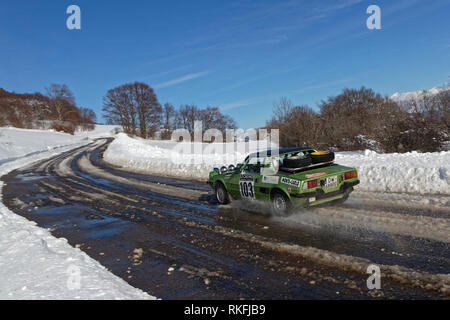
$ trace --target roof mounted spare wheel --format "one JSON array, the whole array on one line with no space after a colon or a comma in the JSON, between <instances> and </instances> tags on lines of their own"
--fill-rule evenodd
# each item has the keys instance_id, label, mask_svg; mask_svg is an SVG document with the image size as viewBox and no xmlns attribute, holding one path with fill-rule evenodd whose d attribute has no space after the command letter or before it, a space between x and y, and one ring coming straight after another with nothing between
<instances>
[{"instance_id":1,"label":"roof mounted spare wheel","mask_svg":"<svg viewBox=\"0 0 450 320\"><path fill-rule=\"evenodd\" d=\"M324 151L318 151L320 152L315 152L311 153L312 164L316 164L328 162L331 162L335 160L335 154L334 152Z\"/></svg>"},{"instance_id":2,"label":"roof mounted spare wheel","mask_svg":"<svg viewBox=\"0 0 450 320\"><path fill-rule=\"evenodd\" d=\"M306 155L302 156L295 156L283 159L283 166L286 168L299 168L308 166L312 164L312 160L310 155Z\"/></svg>"}]
</instances>

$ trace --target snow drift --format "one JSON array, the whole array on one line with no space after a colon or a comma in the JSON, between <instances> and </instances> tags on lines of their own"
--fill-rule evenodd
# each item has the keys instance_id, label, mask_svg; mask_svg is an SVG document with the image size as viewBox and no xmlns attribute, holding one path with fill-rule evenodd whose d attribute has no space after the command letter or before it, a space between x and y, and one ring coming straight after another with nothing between
<instances>
[{"instance_id":1,"label":"snow drift","mask_svg":"<svg viewBox=\"0 0 450 320\"><path fill-rule=\"evenodd\" d=\"M337 154L336 159L337 163L358 168L361 183L360 190L365 191L409 193L424 194L450 194L450 152L430 153L380 154L369 150L357 152L342 152ZM242 162L249 153L253 152L258 148L258 144L254 142L247 145L247 152L223 152L203 156L201 164L190 164L196 153L179 153L175 148L176 143L172 141L155 141L129 137L124 134L119 134L116 140L111 143L104 155L105 161L128 170L158 175L166 175L201 180L206 180L210 171L214 168L238 162ZM201 148L211 148L211 144L204 143ZM225 150L223 144L219 144L218 150ZM237 150L232 145L230 150Z\"/></svg>"},{"instance_id":2,"label":"snow drift","mask_svg":"<svg viewBox=\"0 0 450 320\"><path fill-rule=\"evenodd\" d=\"M154 299L146 293L129 285L125 281L111 273L99 263L80 250L69 245L66 239L61 238L57 239L47 230L40 228L33 222L13 213L0 202L0 299ZM103 136L111 136L116 128L109 126L97 126L94 131L84 132L78 132L75 136L50 131L9 128L0 128L0 176L18 168L39 160L48 158L91 142L90 138L95 138ZM3 184L0 180L0 201L2 197L1 191Z\"/></svg>"},{"instance_id":3,"label":"snow drift","mask_svg":"<svg viewBox=\"0 0 450 320\"><path fill-rule=\"evenodd\" d=\"M9 127L4 127L0 128L0 165L13 159L27 155L27 154L50 150L65 146L100 137L111 136L118 130L122 130L117 126L111 126L97 125L93 131L78 131L73 135L58 132L51 130L39 130L21 129Z\"/></svg>"},{"instance_id":4,"label":"snow drift","mask_svg":"<svg viewBox=\"0 0 450 320\"><path fill-rule=\"evenodd\" d=\"M360 190L383 192L416 193L421 194L450 194L450 152L422 153L415 152L400 154L379 154L369 150L362 152L346 152L338 153L336 157L336 162L343 165L353 166L358 169L361 182Z\"/></svg>"},{"instance_id":5,"label":"snow drift","mask_svg":"<svg viewBox=\"0 0 450 320\"><path fill-rule=\"evenodd\" d=\"M122 167L127 170L144 173L177 177L189 179L203 180L207 179L210 171L215 167L226 166L243 162L248 154L261 150L267 150L271 145L266 141L257 141L230 143L179 143L172 141L148 140L137 138L131 138L124 134L119 134L104 153L104 159L111 164Z\"/></svg>"}]
</instances>

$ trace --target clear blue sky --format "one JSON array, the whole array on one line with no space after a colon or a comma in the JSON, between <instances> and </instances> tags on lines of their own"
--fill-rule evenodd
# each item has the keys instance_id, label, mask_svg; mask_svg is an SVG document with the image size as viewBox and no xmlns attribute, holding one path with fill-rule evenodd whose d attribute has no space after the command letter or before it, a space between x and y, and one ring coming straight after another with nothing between
<instances>
[{"instance_id":1,"label":"clear blue sky","mask_svg":"<svg viewBox=\"0 0 450 320\"><path fill-rule=\"evenodd\" d=\"M75 94L78 105L94 109L101 119L102 98L108 89L127 82L142 81L154 87L160 103L170 102L176 106L183 104L195 104L201 107L220 106L224 112L234 117L242 128L262 126L270 116L273 102L285 96L297 104L307 104L313 107L328 96L337 94L345 87L370 87L383 94L391 94L398 91L413 91L442 85L450 80L450 0L407 0L369 1L353 0L299 1L262 0L140 1L61 0L47 1L0 1L0 87L17 93L42 91L51 83L66 83ZM82 30L69 31L66 27L66 8L73 3L81 7ZM368 30L366 26L366 9L371 3L381 6L382 30Z\"/></svg>"}]
</instances>

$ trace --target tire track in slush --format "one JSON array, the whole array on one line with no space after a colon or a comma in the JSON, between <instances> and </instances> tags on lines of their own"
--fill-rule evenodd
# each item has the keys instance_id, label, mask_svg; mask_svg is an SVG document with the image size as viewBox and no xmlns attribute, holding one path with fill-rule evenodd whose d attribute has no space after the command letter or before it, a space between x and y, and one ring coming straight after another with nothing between
<instances>
[{"instance_id":1,"label":"tire track in slush","mask_svg":"<svg viewBox=\"0 0 450 320\"><path fill-rule=\"evenodd\" d=\"M55 195L62 195L64 201L70 203L80 199L98 213L123 218L130 217L110 209L115 206L124 211L135 213L136 218L130 220L144 225L154 233L145 232L150 242L156 245L146 249L162 259L169 259L183 266L179 271L191 276L210 277L217 276L218 281L223 287L232 286L234 290L241 290L251 297L258 297L262 278L272 277L271 287L282 290L278 277L285 277L286 283L292 283L287 296L295 297L292 292L293 288L302 288L303 296L308 296L306 292L312 292L314 297L335 297L335 290L329 288L346 288L349 296L372 296L357 286L358 279L366 277L366 267L375 262L392 262L379 264L389 287L399 295L398 286L406 286L410 289L402 288L403 294L422 290L442 296L450 296L450 274L439 272L448 268L447 244L449 240L446 229L450 220L444 218L426 217L360 208L348 208L338 211L334 208L318 208L307 213L331 224L343 224L364 218L364 228L383 223L384 227L370 231L397 234L407 243L410 237L418 237L440 242L441 251L439 256L426 256L426 250L414 249L407 253L408 259L380 252L371 255L366 252L371 243L352 243L343 240L344 246L332 245L313 234L306 232L301 224L305 222L304 217L274 218L263 217L237 210L240 216L236 219L236 207L215 207L203 188L193 182L185 182L174 179L163 178L164 184L158 183L156 177L139 179L140 174L132 174L132 178L126 179L127 173L104 163L99 156L109 142L100 140L92 145L75 150L25 169L22 173L42 173L46 181L39 181L40 187ZM427 271L429 267L420 259L440 259L443 253L442 268L435 273ZM297 237L292 241L283 234L292 235L297 230L311 239ZM409 260L421 262L419 270L403 265ZM179 234L188 234L194 243L187 244ZM402 228L389 227L391 223L404 224ZM318 290L314 283L329 283ZM300 227L288 225L300 221ZM274 269L274 264L283 268ZM160 230L167 230L167 235ZM254 273L251 277L249 270Z\"/></svg>"},{"instance_id":2,"label":"tire track in slush","mask_svg":"<svg viewBox=\"0 0 450 320\"><path fill-rule=\"evenodd\" d=\"M394 231L400 234L408 236L417 236L417 232L416 232L408 226L400 228L387 228L383 227L383 224L389 226L389 222L393 221L391 217L386 223L386 217L382 217L380 221L374 220L373 226L377 232L390 232ZM331 217L333 215L322 215L322 218L315 211L312 213L314 222L319 218L321 222L325 222L329 225L335 225L348 223L355 227L353 212L343 217L337 217L339 218ZM443 239L447 240L448 233L446 231L446 225L442 226L438 233L433 231L430 235L427 230L418 234L426 238L429 237L439 241ZM414 253L409 253L404 255L413 261L419 262L425 266L430 262L429 258L436 258L428 254L428 249L421 250L421 254L426 254L422 261L414 260ZM448 249L446 245L440 245L436 255L441 255ZM444 266L440 268L436 268L436 271L448 270L445 266L445 262L440 261L438 262ZM392 261L392 254L398 254L394 251L389 251L389 257ZM369 224L359 224L355 226L361 226L365 228ZM379 263L385 262L388 259L379 259ZM423 225L422 223L414 224L419 227ZM111 174L107 177L110 179L114 179ZM84 163L88 157L89 156L83 157ZM89 169L89 167L84 164L84 169ZM371 218L372 220L374 215L370 212ZM305 217L305 214L302 214L302 221ZM373 252L373 248L365 248L362 250L372 249ZM410 219L407 215L405 221ZM356 252L356 254L361 254L362 249L360 252ZM383 251L387 248L379 248ZM410 267L413 263L408 263ZM100 169L96 168L97 173ZM358 219L362 216L357 215ZM92 171L87 170L88 172L92 173ZM262 205L266 208L265 204ZM399 218L396 215L395 218ZM394 222L398 222L395 219ZM439 237L440 234L443 237ZM399 255L402 256L401 252Z\"/></svg>"},{"instance_id":3,"label":"tire track in slush","mask_svg":"<svg viewBox=\"0 0 450 320\"><path fill-rule=\"evenodd\" d=\"M88 165L87 158L88 160L88 156L83 156L82 159L82 163L81 167L90 173L90 174L98 172L97 173L100 171L96 168L94 170L93 166ZM106 174L108 175L101 175L103 179L104 178L110 179L114 180L115 178L116 177L110 174ZM121 182L130 182L122 180L122 178L120 178ZM160 189L162 188L158 188L158 191L162 190ZM405 230L409 230L409 228L405 228ZM134 181L132 184L136 184ZM383 217L384 219L385 221L385 217ZM447 234L443 233L441 234L445 234L445 235ZM178 195L180 194L178 193L177 193ZM424 233L425 235L427 234L425 233Z\"/></svg>"}]
</instances>

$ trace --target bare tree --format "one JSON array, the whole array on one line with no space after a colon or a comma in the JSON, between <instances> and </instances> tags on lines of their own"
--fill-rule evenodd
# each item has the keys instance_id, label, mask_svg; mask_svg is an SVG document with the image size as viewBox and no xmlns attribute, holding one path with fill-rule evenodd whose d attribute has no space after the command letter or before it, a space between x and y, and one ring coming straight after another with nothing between
<instances>
[{"instance_id":1,"label":"bare tree","mask_svg":"<svg viewBox=\"0 0 450 320\"><path fill-rule=\"evenodd\" d=\"M279 101L274 103L273 104L273 115L271 119L270 121L269 119L268 125L273 126L279 126L279 125L287 122L292 113L292 111L294 107L293 103L288 99L285 97L281 97Z\"/></svg>"},{"instance_id":2,"label":"bare tree","mask_svg":"<svg viewBox=\"0 0 450 320\"><path fill-rule=\"evenodd\" d=\"M273 129L279 129L280 144L283 146L307 146L314 147L319 144L320 122L318 115L314 110L307 106L294 106L292 102L283 96L279 102L274 103L273 114L272 118L267 123L267 127Z\"/></svg>"},{"instance_id":3,"label":"bare tree","mask_svg":"<svg viewBox=\"0 0 450 320\"><path fill-rule=\"evenodd\" d=\"M136 125L135 127L136 120L135 116L136 112L133 104L131 104L129 97L124 87L122 86L109 90L103 99L103 107L102 109L104 118L106 119L108 124L120 124L123 128L124 132L131 134L136 134Z\"/></svg>"},{"instance_id":4,"label":"bare tree","mask_svg":"<svg viewBox=\"0 0 450 320\"><path fill-rule=\"evenodd\" d=\"M161 138L165 140L170 139L172 133L176 128L176 117L177 113L175 109L172 104L168 103L165 103L162 108L162 123Z\"/></svg>"},{"instance_id":5,"label":"bare tree","mask_svg":"<svg viewBox=\"0 0 450 320\"><path fill-rule=\"evenodd\" d=\"M75 100L74 96L72 92L67 85L63 84L62 85L58 84L52 84L46 88L47 96L50 100L51 108L55 115L56 119L60 121L64 121L67 116L69 112L77 112L70 106L75 106Z\"/></svg>"},{"instance_id":6,"label":"bare tree","mask_svg":"<svg viewBox=\"0 0 450 320\"><path fill-rule=\"evenodd\" d=\"M450 133L450 88L449 88L437 95L436 100L436 101L438 105L438 109L441 116L441 120L442 124L443 125L447 135L449 135Z\"/></svg>"},{"instance_id":7,"label":"bare tree","mask_svg":"<svg viewBox=\"0 0 450 320\"><path fill-rule=\"evenodd\" d=\"M134 101L136 102L136 106L139 122L140 135L142 138L146 138L154 134L160 125L162 118L162 109L152 88L148 84L136 82L131 84L134 95Z\"/></svg>"},{"instance_id":8,"label":"bare tree","mask_svg":"<svg viewBox=\"0 0 450 320\"><path fill-rule=\"evenodd\" d=\"M218 107L209 107L201 109L194 105L182 105L177 113L176 119L177 127L186 129L193 134L194 129L195 121L202 121L203 130L213 129L217 129L224 132L228 129L236 128L236 122L229 116L222 113Z\"/></svg>"},{"instance_id":9,"label":"bare tree","mask_svg":"<svg viewBox=\"0 0 450 320\"><path fill-rule=\"evenodd\" d=\"M175 121L176 113L175 109L172 104L168 103L165 103L162 109L163 117L163 128L169 131L174 130L176 126Z\"/></svg>"},{"instance_id":10,"label":"bare tree","mask_svg":"<svg viewBox=\"0 0 450 320\"><path fill-rule=\"evenodd\" d=\"M359 142L355 138L361 135L374 136L374 131L378 124L377 121L381 121L379 115L383 115L383 120L389 119L379 112L380 108L386 111L390 109L383 106L387 103L391 103L386 98L374 92L373 90L363 87L359 89L344 89L340 95L330 97L319 105L321 117L323 124L323 134L326 141L339 148L350 149L356 149L360 148ZM399 107L394 104L389 104L392 109L395 105L396 111L400 112Z\"/></svg>"},{"instance_id":11,"label":"bare tree","mask_svg":"<svg viewBox=\"0 0 450 320\"><path fill-rule=\"evenodd\" d=\"M149 137L160 126L162 114L162 109L152 88L148 84L137 82L125 84L109 90L103 99L103 114L108 123L121 123L125 132L135 135L139 128L139 135L144 138Z\"/></svg>"},{"instance_id":12,"label":"bare tree","mask_svg":"<svg viewBox=\"0 0 450 320\"><path fill-rule=\"evenodd\" d=\"M183 128L189 131L189 132L193 132L194 131L194 127L195 121L199 119L199 110L197 106L193 105L182 105L179 109L177 117L177 127L179 128Z\"/></svg>"},{"instance_id":13,"label":"bare tree","mask_svg":"<svg viewBox=\"0 0 450 320\"><path fill-rule=\"evenodd\" d=\"M324 149L332 147L339 150L352 150L368 148L384 152L404 152L416 150L426 152L443 150L444 142L448 140L448 93L443 92L442 95L426 97L421 102L421 107L414 109L409 105L409 113L404 110L396 103L387 97L384 97L370 89L363 87L359 89L344 89L340 95L330 97L319 105L320 112L316 112L306 106L293 107L287 99L282 99L274 107L274 113L272 119L267 123L269 128L280 128L280 142L282 146L303 145Z\"/></svg>"},{"instance_id":14,"label":"bare tree","mask_svg":"<svg viewBox=\"0 0 450 320\"><path fill-rule=\"evenodd\" d=\"M212 129L216 129L220 131L224 132L228 129L236 128L236 123L230 116L222 114L218 107L207 107L206 109L202 109L198 110L197 120L203 121L202 122L205 130Z\"/></svg>"},{"instance_id":15,"label":"bare tree","mask_svg":"<svg viewBox=\"0 0 450 320\"><path fill-rule=\"evenodd\" d=\"M84 129L82 130L93 130L95 124L97 120L97 117L94 111L88 108L82 108L81 106L80 111L81 122L80 126Z\"/></svg>"}]
</instances>

